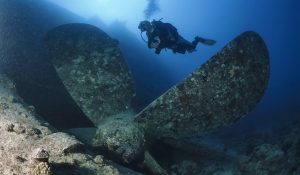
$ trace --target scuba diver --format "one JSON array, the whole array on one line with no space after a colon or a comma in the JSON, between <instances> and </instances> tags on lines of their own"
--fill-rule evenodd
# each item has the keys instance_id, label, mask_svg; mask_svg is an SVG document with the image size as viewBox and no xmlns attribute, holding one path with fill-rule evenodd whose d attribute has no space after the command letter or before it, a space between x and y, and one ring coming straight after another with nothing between
<instances>
[{"instance_id":1,"label":"scuba diver","mask_svg":"<svg viewBox=\"0 0 300 175\"><path fill-rule=\"evenodd\" d=\"M154 20L150 22L146 20L140 22L138 27L141 31L141 36L144 41L148 43L148 48L154 48L156 54L160 54L161 50L164 48L172 49L173 53L179 53L184 54L187 52L186 51L190 53L196 50L196 47L199 42L204 44L207 45L214 45L216 41L215 40L207 39L202 38L198 36L197 35L191 43L178 34L177 29L171 24L162 22L161 19L159 20ZM143 39L142 34L145 30L148 38L148 42Z\"/></svg>"}]
</instances>

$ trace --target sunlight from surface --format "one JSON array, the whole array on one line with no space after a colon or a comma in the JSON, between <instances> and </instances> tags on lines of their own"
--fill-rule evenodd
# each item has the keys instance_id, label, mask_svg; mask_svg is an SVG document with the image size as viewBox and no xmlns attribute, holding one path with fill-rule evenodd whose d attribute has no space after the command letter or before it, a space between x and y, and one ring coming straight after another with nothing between
<instances>
[{"instance_id":1,"label":"sunlight from surface","mask_svg":"<svg viewBox=\"0 0 300 175\"><path fill-rule=\"evenodd\" d=\"M111 24L113 21L117 20L126 23L127 27L131 30L136 30L136 27L139 21L143 19L143 12L147 4L147 0L126 0L128 1L120 0L88 0L84 1L80 0L48 0L54 3L67 9L79 15L88 19L89 18L97 16L107 25Z\"/></svg>"}]
</instances>

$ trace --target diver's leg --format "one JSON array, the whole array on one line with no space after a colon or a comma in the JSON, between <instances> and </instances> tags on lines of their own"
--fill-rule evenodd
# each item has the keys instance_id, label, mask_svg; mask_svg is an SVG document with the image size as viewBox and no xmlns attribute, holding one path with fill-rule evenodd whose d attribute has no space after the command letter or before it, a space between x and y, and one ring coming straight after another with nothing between
<instances>
[{"instance_id":1,"label":"diver's leg","mask_svg":"<svg viewBox=\"0 0 300 175\"><path fill-rule=\"evenodd\" d=\"M185 51L191 52L195 51L195 50L197 43L193 43L192 41L192 43L188 41L181 36L179 36L177 43L177 47L178 49L183 51L183 49L185 54Z\"/></svg>"}]
</instances>

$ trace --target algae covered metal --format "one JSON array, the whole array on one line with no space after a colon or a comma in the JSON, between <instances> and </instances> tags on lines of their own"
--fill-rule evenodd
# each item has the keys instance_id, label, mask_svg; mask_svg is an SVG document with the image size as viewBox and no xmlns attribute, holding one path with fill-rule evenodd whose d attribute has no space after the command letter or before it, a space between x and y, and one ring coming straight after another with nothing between
<instances>
[{"instance_id":1,"label":"algae covered metal","mask_svg":"<svg viewBox=\"0 0 300 175\"><path fill-rule=\"evenodd\" d=\"M257 33L248 31L242 34L229 43L220 51L180 83L169 90L164 94L153 102L140 113L136 117L135 121L144 126L148 135L155 138L166 137L177 138L190 136L207 132L219 127L228 125L233 123L252 110L262 97L268 84L269 74L269 59L267 47L262 39Z\"/></svg>"},{"instance_id":2,"label":"algae covered metal","mask_svg":"<svg viewBox=\"0 0 300 175\"><path fill-rule=\"evenodd\" d=\"M71 95L85 113L95 124L99 124L101 120L109 116L115 115L128 110L132 108L132 101L135 95L133 88L133 80L130 72L118 46L118 41L111 38L104 32L98 28L89 24L75 23L60 25L47 33L46 42L52 62L61 79Z\"/></svg>"}]
</instances>

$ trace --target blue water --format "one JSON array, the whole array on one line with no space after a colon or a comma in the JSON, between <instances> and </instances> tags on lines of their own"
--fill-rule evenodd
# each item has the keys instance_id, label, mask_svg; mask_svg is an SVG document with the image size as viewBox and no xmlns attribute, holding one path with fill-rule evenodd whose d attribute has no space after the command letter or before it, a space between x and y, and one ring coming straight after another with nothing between
<instances>
[{"instance_id":1,"label":"blue water","mask_svg":"<svg viewBox=\"0 0 300 175\"><path fill-rule=\"evenodd\" d=\"M259 33L265 41L269 49L271 68L271 75L269 85L265 95L261 101L253 111L244 119L240 123L241 128L268 127L282 122L294 120L299 118L300 102L300 75L298 68L300 65L300 55L298 51L300 48L300 10L299 1L295 0L284 1L280 0L267 0L263 1L259 0L245 1L236 0L224 1L201 0L179 1L175 3L172 1L166 1L148 0L146 6L133 13L142 14L136 18L142 20L146 19L150 20L163 18L163 22L169 22L176 26L181 35L190 41L197 35L217 40L217 44L212 47L200 45L197 48L197 52L184 55L174 54L170 51L164 51L159 55L155 55L153 50L149 50L146 44L139 36L139 31L137 28L139 21L131 21L129 12L121 14L124 16L128 15L128 20L122 21L117 20L108 25L104 22L108 16L94 16L88 19L90 23L98 26L113 37L118 39L123 53L127 61L135 79L137 98L136 104L141 109L167 90L172 86L180 81L222 48L228 42L241 33L248 30L253 30ZM78 1L64 1L63 3L57 0L50 0L50 1L83 15L93 10L95 5L94 1L93 9L89 9L89 4ZM130 7L139 6L141 1L130 4ZM116 14L112 13L109 17L113 19ZM132 23L137 26L128 26L127 23ZM106 6L102 4L98 5L102 7Z\"/></svg>"},{"instance_id":2,"label":"blue water","mask_svg":"<svg viewBox=\"0 0 300 175\"><path fill-rule=\"evenodd\" d=\"M167 51L157 56L151 51L147 50L145 43L134 40L134 33L129 39L130 34L121 23L117 22L108 29L111 34L121 40L121 46L136 79L137 92L143 105L147 104L177 82L181 80L193 70L199 66L237 35L246 30L253 30L259 33L265 41L269 50L271 69L271 75L268 88L264 97L254 110L245 119L241 121L239 126L243 128L267 127L291 120L299 119L300 115L300 75L299 71L300 61L300 55L299 51L300 47L300 10L299 1L294 0L286 1L277 0L273 1L263 1L257 0L251 1L244 1L233 0L225 2L205 1L201 1L188 4L190 11L170 16L159 16L164 12L158 12L151 17L157 19L163 17L171 20L185 38L192 39L196 33L187 33L187 27L192 27L191 31L202 31L198 34L210 38L217 40L217 44L213 47L199 46L196 53L185 55L174 55L171 51ZM194 19L184 23L184 28L181 23L183 19ZM195 14L195 7L204 10ZM202 7L204 6L212 10L206 10ZM135 52L127 51L135 49ZM169 8L174 8L171 4ZM168 22L165 18L163 21Z\"/></svg>"},{"instance_id":3,"label":"blue water","mask_svg":"<svg viewBox=\"0 0 300 175\"><path fill-rule=\"evenodd\" d=\"M242 32L249 30L253 30L259 33L264 39L269 49L271 65L271 75L269 85L265 95L255 109L244 119L236 126L242 126L242 128L265 127L292 120L299 119L300 105L300 74L298 68L300 65L299 57L300 42L300 13L299 1L295 0L284 1L280 0L262 0L244 1L234 0L223 2L207 0L192 0L188 3L180 1L176 3L171 3L171 1L147 1L149 6L145 6L137 10L141 12L137 19L143 20L148 19L150 20L163 18L163 22L169 22L176 26L180 34L187 39L191 40L197 35L213 39L217 41L217 45L211 46L198 45L197 52L184 55L178 54L174 54L170 51L164 51L159 55L155 55L153 50L149 50L139 35L139 31L137 27L139 20L131 21L129 17L127 21L115 21L108 25L104 22L106 18L99 16L95 16L87 18L83 18L81 12L87 12L91 11L87 2L66 0L62 2L57 0L49 0L64 8L70 6L74 6L78 9L71 12L66 9L57 10L50 4L49 9L53 8L53 13L49 10L44 12L52 15L57 21L51 22L39 21L38 16L36 19L42 29L46 31L57 25L72 22L87 22L96 25L109 34L120 41L120 46L134 77L137 96L136 105L141 109L189 74L222 48L227 43ZM30 6L36 12L24 13L24 17L32 15L47 4L41 5L41 1L37 1ZM123 10L127 13L121 14L124 16L132 16L130 11ZM127 8L138 5L133 3ZM109 16L113 19L114 12ZM114 7L107 7L113 11ZM102 5L99 0L99 6Z\"/></svg>"},{"instance_id":4,"label":"blue water","mask_svg":"<svg viewBox=\"0 0 300 175\"><path fill-rule=\"evenodd\" d=\"M249 114L232 126L224 128L200 140L209 147L215 146L215 149L225 149L226 137L220 138L224 136L237 137L245 134L261 132L276 136L273 132L273 128L292 121L300 120L300 75L299 71L300 63L300 2L296 0L254 0L250 1L232 0L225 1L213 0L192 0L186 1L160 0L130 1L128 8L140 5L138 11L130 11L123 9L125 22L112 15L122 13L117 10L108 17L114 20L110 23L105 22L108 16L95 15L86 17L84 14L96 9L97 1L65 0L47 0L59 6L39 0L6 0L0 0L1 4L6 4L6 7L0 6L0 14L13 14L12 9L17 8L16 15L20 21L11 21L1 18L1 24L5 24L24 28L24 33L15 33L23 37L18 37L18 47L22 47L22 52L17 52L11 56L12 60L8 64L1 56L1 71L6 70L20 82L19 93L26 101L49 114L49 122L65 124L67 120L71 126L83 126L80 120L78 125L68 121L86 117L78 111L79 107L68 112L66 106L74 109L76 105L57 76L53 78L54 70L51 64L44 64L47 60L47 56L37 54L40 48L40 39L47 31L59 25L72 22L83 22L92 24L97 26L114 38L119 39L120 47L134 78L137 96L135 103L138 109L142 109L170 88L178 83L194 70L200 66L230 41L244 31L253 30L260 34L265 41L269 50L271 69L269 84L265 94L257 106ZM146 44L140 36L140 32L137 27L140 20L161 19L165 22L169 22L176 26L180 34L188 40L192 40L197 35L218 41L214 46L198 45L196 52L189 54L173 54L171 50L162 51L161 55L156 55L153 50L148 49ZM8 44L12 49L1 49L8 53L14 52L13 42ZM54 89L52 99L44 100L49 97L50 89ZM113 1L99 1L99 7L104 4ZM115 10L113 6L109 6L106 10L111 11ZM131 17L136 13L141 15L136 18ZM139 2L145 2L145 6L141 6ZM93 2L93 9L88 4ZM68 128L65 126L58 126L58 128ZM36 45L37 50L31 50ZM30 24L21 20L28 20ZM69 6L73 8L71 13ZM45 97L38 94L43 93ZM12 33L8 32L7 36Z\"/></svg>"}]
</instances>

